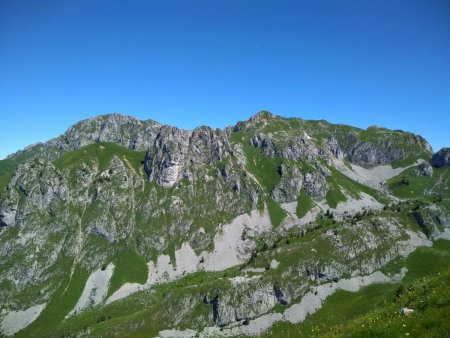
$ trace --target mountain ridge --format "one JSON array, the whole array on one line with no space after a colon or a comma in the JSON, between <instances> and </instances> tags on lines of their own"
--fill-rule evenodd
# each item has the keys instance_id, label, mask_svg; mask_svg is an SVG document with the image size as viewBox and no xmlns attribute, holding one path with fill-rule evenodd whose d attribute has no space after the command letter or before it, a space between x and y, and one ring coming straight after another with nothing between
<instances>
[{"instance_id":1,"label":"mountain ridge","mask_svg":"<svg viewBox=\"0 0 450 338\"><path fill-rule=\"evenodd\" d=\"M80 121L59 137L0 163L0 303L7 309L0 317L5 332L22 335L46 336L49 320L55 323L53 334L64 334L68 324L72 331L89 336L110 334L120 327L120 332L139 332L140 316L150 311L152 318L159 318L158 324L143 319L143 326L155 335L179 325L202 335L220 335L220 329L239 335L265 331L258 324L264 318L296 322L302 298L318 301L310 290L319 290L327 283L345 285L359 276L369 283L376 281L395 282L406 272L400 269L382 270L397 260L402 261L420 246L430 247L438 238L450 238L449 166L433 167L428 162L432 157L431 147L422 137L412 134L373 126L365 130L326 122L279 117L268 112L259 112L246 121L224 129L214 129L204 126L186 130L115 114ZM40 310L35 319L13 332L8 323L27 310L34 313L37 305ZM92 316L110 311L121 320L92 323ZM120 311L122 304L128 304L133 318ZM166 296L173 302L165 312L158 307L167 302ZM139 296L148 305L139 310Z\"/></svg>"},{"instance_id":2,"label":"mountain ridge","mask_svg":"<svg viewBox=\"0 0 450 338\"><path fill-rule=\"evenodd\" d=\"M162 127L187 133L203 128L212 129L206 126L200 126L190 130L180 129L176 127L162 124L153 120L140 120L135 117L113 113L94 117L80 121L67 129L65 133L46 142L34 144L7 156L4 160L0 160L0 174L4 173L7 169L11 170L18 163L36 157L44 157L53 160L65 153L77 149L82 146L101 141L113 142L135 150L146 150L153 145L157 133ZM216 128L226 134L247 123L252 122L257 123L257 121L268 117L274 119L303 122L307 125L314 124L346 129L350 128L351 131L368 134L372 130L383 130L392 134L399 133L412 139L420 145L419 150L427 157L426 151L431 156L432 148L421 136L407 132L375 127L371 126L366 129L362 129L339 124L332 124L324 120L304 120L300 118L285 118L265 111L261 111L255 114L246 121L241 121L234 125L222 129ZM373 154L371 159L361 159L362 162L373 162L375 158ZM365 152L369 149L360 149L359 152ZM403 157L400 153L393 158ZM368 143L362 142L362 148ZM88 132L79 132L85 130Z\"/></svg>"}]
</instances>

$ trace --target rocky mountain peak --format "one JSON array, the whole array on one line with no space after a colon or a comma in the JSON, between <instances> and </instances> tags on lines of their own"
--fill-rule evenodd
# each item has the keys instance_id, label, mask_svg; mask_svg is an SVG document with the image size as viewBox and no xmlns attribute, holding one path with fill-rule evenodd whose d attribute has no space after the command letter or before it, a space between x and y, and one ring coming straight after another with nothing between
<instances>
[{"instance_id":1,"label":"rocky mountain peak","mask_svg":"<svg viewBox=\"0 0 450 338\"><path fill-rule=\"evenodd\" d=\"M436 153L435 153L430 161L431 165L437 168L445 166L450 165L450 148L443 148Z\"/></svg>"},{"instance_id":2,"label":"rocky mountain peak","mask_svg":"<svg viewBox=\"0 0 450 338\"><path fill-rule=\"evenodd\" d=\"M262 121L274 118L277 116L271 113L272 112L265 111L261 111L257 113L250 117L249 121L254 122L258 121Z\"/></svg>"}]
</instances>

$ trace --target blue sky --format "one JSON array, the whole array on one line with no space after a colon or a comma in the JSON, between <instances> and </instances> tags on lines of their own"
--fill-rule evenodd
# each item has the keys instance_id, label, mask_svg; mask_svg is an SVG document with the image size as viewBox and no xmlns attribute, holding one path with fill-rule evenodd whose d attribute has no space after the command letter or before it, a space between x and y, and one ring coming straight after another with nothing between
<instances>
[{"instance_id":1,"label":"blue sky","mask_svg":"<svg viewBox=\"0 0 450 338\"><path fill-rule=\"evenodd\" d=\"M446 0L265 1L261 0L150 1L138 0L82 0L72 1L0 0L0 158L31 143L47 140L62 133L71 125L81 119L111 112L118 112L187 128L205 124L215 127L223 127L245 119L259 110L269 110L278 115L327 120L363 127L377 125L416 132L427 138L435 150L450 144L450 2Z\"/></svg>"}]
</instances>

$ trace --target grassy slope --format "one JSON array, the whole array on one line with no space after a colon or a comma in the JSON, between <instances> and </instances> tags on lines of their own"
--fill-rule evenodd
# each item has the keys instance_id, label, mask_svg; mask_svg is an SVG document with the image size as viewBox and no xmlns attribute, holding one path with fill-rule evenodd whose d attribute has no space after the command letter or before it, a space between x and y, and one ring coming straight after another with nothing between
<instances>
[{"instance_id":1,"label":"grassy slope","mask_svg":"<svg viewBox=\"0 0 450 338\"><path fill-rule=\"evenodd\" d=\"M305 216L310 209L314 206L314 202L312 200L307 194L302 191L299 197L298 196L296 211L297 217L301 218Z\"/></svg>"},{"instance_id":2,"label":"grassy slope","mask_svg":"<svg viewBox=\"0 0 450 338\"><path fill-rule=\"evenodd\" d=\"M138 337L154 336L162 329L166 328L164 321L171 315L162 310L167 302L171 303L187 297L196 297L203 292L223 287L226 280L220 278L224 275L231 276L239 273L236 267L220 273L209 273L201 272L193 274L174 282L154 287L151 292L142 292L132 296L120 302L116 302L102 308L98 307L89 310L58 325L51 325L44 331L45 326L52 322L52 318L58 319L68 311L70 306L63 307L62 301L57 307L46 309L46 317L41 317L27 329L21 332L20 336L31 336L31 332L36 336L59 336L77 332L83 328L91 330L91 336L102 336L114 333L121 336ZM390 314L398 313L400 306L409 305L404 302L391 303L400 284L380 284L368 286L355 293L340 291L329 297L321 310L310 316L301 325L295 325L284 322L277 323L265 336L281 337L318 336L323 334L328 335L343 332L352 333L360 328L353 323L366 322L371 322L363 318L375 318L378 312L388 310ZM438 240L432 248L420 248L407 259L408 273L403 283L406 289L410 283L416 283L425 277L429 278L450 271L450 241ZM195 315L190 323L184 323L180 328L196 327L198 323L197 318L209 318L212 307L204 304L194 308ZM397 316L394 320L402 320L403 317ZM78 287L78 293L82 292L82 287ZM77 297L73 297L72 302L76 302ZM136 326L132 323L141 323Z\"/></svg>"},{"instance_id":3,"label":"grassy slope","mask_svg":"<svg viewBox=\"0 0 450 338\"><path fill-rule=\"evenodd\" d=\"M279 226L286 216L286 212L281 208L280 204L269 196L270 193L280 181L281 177L279 170L280 166L282 163L282 159L277 157L273 158L268 158L261 153L260 149L252 147L250 144L250 135L242 132L235 132L232 136L232 141L235 142L241 143L244 151L248 160L246 169L257 179L258 183L262 186L265 197L260 202L266 202L272 224L275 227Z\"/></svg>"},{"instance_id":4,"label":"grassy slope","mask_svg":"<svg viewBox=\"0 0 450 338\"><path fill-rule=\"evenodd\" d=\"M324 336L332 337L398 337L402 336L421 337L448 337L450 330L450 289L448 281L450 278L450 272L446 271L430 278L415 282L402 289L397 289L399 296L392 304L392 302L350 323L334 327L331 331ZM407 316L400 315L400 309L406 306L415 310L414 314Z\"/></svg>"},{"instance_id":5,"label":"grassy slope","mask_svg":"<svg viewBox=\"0 0 450 338\"><path fill-rule=\"evenodd\" d=\"M85 270L78 268L75 272L69 284L68 274L67 272L67 278L62 281L61 285L39 317L30 325L16 335L18 337L44 337L49 335L49 328L55 327L56 323L61 323L64 321L64 317L73 309L82 293L89 274Z\"/></svg>"},{"instance_id":6,"label":"grassy slope","mask_svg":"<svg viewBox=\"0 0 450 338\"><path fill-rule=\"evenodd\" d=\"M395 195L404 198L424 198L430 200L437 196L442 195L449 194L450 190L450 166L439 168L433 168L433 174L431 177L419 176L417 177L413 175L414 168L411 168L405 171L401 174L389 180L388 185ZM427 190L432 193L427 194Z\"/></svg>"},{"instance_id":7,"label":"grassy slope","mask_svg":"<svg viewBox=\"0 0 450 338\"><path fill-rule=\"evenodd\" d=\"M328 205L333 208L337 208L336 207L339 202L345 202L347 199L345 195L343 193L340 186L334 176L329 176L331 177L327 177L327 182L329 186L329 189L325 197Z\"/></svg>"},{"instance_id":8,"label":"grassy slope","mask_svg":"<svg viewBox=\"0 0 450 338\"><path fill-rule=\"evenodd\" d=\"M114 155L122 158L125 156L136 171L138 172L142 170L142 162L145 157L145 151L133 151L115 144L113 143L101 142L88 145L84 147L61 156L61 157L54 161L55 166L60 169L69 168L82 162L89 163L89 160L99 161L99 171L104 170Z\"/></svg>"},{"instance_id":9,"label":"grassy slope","mask_svg":"<svg viewBox=\"0 0 450 338\"><path fill-rule=\"evenodd\" d=\"M424 326L431 325L437 337L443 336L444 330L439 328L450 314L450 286L448 282L450 275L450 241L439 240L430 248L419 248L406 259L407 274L402 282L404 289L408 289L410 284L415 285L412 290L421 290L423 284L422 279L426 279L433 291L430 299L429 291L423 295L419 293L410 293L403 299L396 299L395 294L401 284L376 284L363 288L359 291L354 293L343 291L338 291L326 300L323 307L313 315L307 317L303 323L296 325L285 322L278 323L266 333L266 337L307 337L330 336L336 335L344 337L397 337L405 334L403 323L409 322L408 326L413 337L426 336ZM420 306L429 307L426 311L418 314L414 320L399 315L399 311L402 306L409 306L416 309ZM447 304L442 308L438 306L438 299L442 299L439 304ZM423 304L419 301L425 297ZM385 326L390 321L391 326ZM418 323L413 323L415 319Z\"/></svg>"},{"instance_id":10,"label":"grassy slope","mask_svg":"<svg viewBox=\"0 0 450 338\"><path fill-rule=\"evenodd\" d=\"M133 151L115 144L102 142L89 145L72 152L66 154L57 159L54 163L60 170L69 169L83 162L88 163L92 161L98 162L99 172L106 169L113 156L116 156L127 161L137 173L142 172L142 162L145 157L145 151ZM116 248L113 262L116 266L113 274L108 292L110 294L119 289L121 285L127 282L134 283L146 283L148 271L145 258L139 255L135 249L134 245L131 246L126 243L119 243L115 245ZM89 210L85 213L85 218L92 216Z\"/></svg>"},{"instance_id":11,"label":"grassy slope","mask_svg":"<svg viewBox=\"0 0 450 338\"><path fill-rule=\"evenodd\" d=\"M279 171L279 168L282 162L281 158L276 157L272 159L265 156L261 153L260 149L250 146L250 135L242 132L234 132L231 138L232 142L236 143L241 143L244 151L248 160L247 165L247 170L256 177L266 193L270 193L279 182L281 178Z\"/></svg>"},{"instance_id":12,"label":"grassy slope","mask_svg":"<svg viewBox=\"0 0 450 338\"><path fill-rule=\"evenodd\" d=\"M56 293L46 308L36 321L35 321L18 336L45 336L49 327L53 326L58 322L62 322L64 318L75 305L83 290L89 273L78 267L69 283L68 277L60 282L60 286ZM115 155L126 159L137 172L142 169L141 161L144 160L145 152L135 152L111 143L95 143L87 146L62 156L54 162L55 166L61 170L70 170L76 165L93 161L98 162L100 170L104 170L113 156ZM130 247L127 243L117 243L113 245L115 254L113 260L113 262L116 266L108 292L111 294L126 282L146 283L148 271L145 258L141 256L135 251L134 246ZM104 244L104 240L95 236L90 235L87 239L93 241L90 245L98 246ZM67 271L67 277L69 274L71 261L65 260L58 265ZM89 217L89 212L86 212L85 217Z\"/></svg>"},{"instance_id":13,"label":"grassy slope","mask_svg":"<svg viewBox=\"0 0 450 338\"><path fill-rule=\"evenodd\" d=\"M115 265L115 269L109 285L108 294L109 295L113 294L117 290L124 284L127 282L132 283L138 283L143 284L147 281L148 273L148 269L145 258L139 255L135 250L131 249L123 249L118 253L113 261Z\"/></svg>"}]
</instances>

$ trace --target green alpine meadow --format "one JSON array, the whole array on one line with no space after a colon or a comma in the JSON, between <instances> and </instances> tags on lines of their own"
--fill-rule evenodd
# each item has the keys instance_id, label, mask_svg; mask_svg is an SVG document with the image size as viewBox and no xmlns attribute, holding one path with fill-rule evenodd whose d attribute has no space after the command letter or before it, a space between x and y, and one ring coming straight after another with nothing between
<instances>
[{"instance_id":1,"label":"green alpine meadow","mask_svg":"<svg viewBox=\"0 0 450 338\"><path fill-rule=\"evenodd\" d=\"M76 123L63 134L44 143L34 144L0 161L0 337L283 337L448 337L450 328L450 147L435 152L424 138L406 131L373 126L365 129L318 120L282 117L262 110L245 121L223 129L202 126L189 130L118 114L102 115Z\"/></svg>"}]
</instances>

